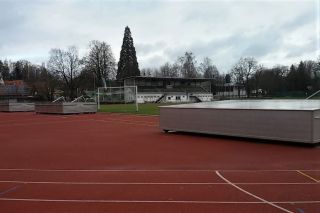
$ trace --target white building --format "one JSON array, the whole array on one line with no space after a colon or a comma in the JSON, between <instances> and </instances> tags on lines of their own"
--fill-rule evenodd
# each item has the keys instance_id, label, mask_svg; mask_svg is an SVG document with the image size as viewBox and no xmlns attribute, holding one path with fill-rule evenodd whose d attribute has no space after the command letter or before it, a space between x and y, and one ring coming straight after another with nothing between
<instances>
[{"instance_id":1,"label":"white building","mask_svg":"<svg viewBox=\"0 0 320 213\"><path fill-rule=\"evenodd\" d=\"M124 86L137 86L138 92L137 99L138 103L153 103L168 102L172 103L189 102L200 102L211 101L213 100L213 96L211 92L211 85L212 79L194 78L180 78L158 77L150 77L136 76L124 79Z\"/></svg>"}]
</instances>

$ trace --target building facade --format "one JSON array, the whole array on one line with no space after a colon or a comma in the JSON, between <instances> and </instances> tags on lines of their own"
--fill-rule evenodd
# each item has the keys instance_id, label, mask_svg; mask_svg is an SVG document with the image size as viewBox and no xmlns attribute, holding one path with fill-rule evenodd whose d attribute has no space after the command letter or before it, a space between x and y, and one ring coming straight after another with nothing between
<instances>
[{"instance_id":1,"label":"building facade","mask_svg":"<svg viewBox=\"0 0 320 213\"><path fill-rule=\"evenodd\" d=\"M211 91L212 84L211 86L212 79L194 78L182 78L160 77L150 77L137 76L126 78L123 82L124 86L137 86L138 90L137 99L138 103L156 103L167 102L171 103L192 102L201 102L210 101L214 100Z\"/></svg>"}]
</instances>

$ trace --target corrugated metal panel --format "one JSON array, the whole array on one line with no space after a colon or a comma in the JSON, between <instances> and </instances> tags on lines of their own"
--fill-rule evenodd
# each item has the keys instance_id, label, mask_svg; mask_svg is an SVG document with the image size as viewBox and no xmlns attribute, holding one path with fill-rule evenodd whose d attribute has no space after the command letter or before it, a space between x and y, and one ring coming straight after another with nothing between
<instances>
[{"instance_id":1,"label":"corrugated metal panel","mask_svg":"<svg viewBox=\"0 0 320 213\"><path fill-rule=\"evenodd\" d=\"M36 113L57 114L71 114L90 113L96 113L97 111L97 105L96 103L82 102L78 102L76 103L54 103L40 104L36 104L36 105L35 109Z\"/></svg>"},{"instance_id":2,"label":"corrugated metal panel","mask_svg":"<svg viewBox=\"0 0 320 213\"><path fill-rule=\"evenodd\" d=\"M317 126L313 127L313 110L309 109L305 110L300 109L298 110L287 110L283 109L279 110L275 108L269 110L267 109L246 109L242 108L238 109L235 107L231 109L225 108L213 108L215 107L203 108L195 107L194 103L189 105L179 106L160 107L160 128L166 130L182 131L191 132L235 136L288 141L297 142L314 143L314 137L319 137L312 134L316 131Z\"/></svg>"},{"instance_id":3,"label":"corrugated metal panel","mask_svg":"<svg viewBox=\"0 0 320 213\"><path fill-rule=\"evenodd\" d=\"M314 141L320 142L320 110L316 110L318 111L315 111L314 116L313 133L313 137Z\"/></svg>"},{"instance_id":4,"label":"corrugated metal panel","mask_svg":"<svg viewBox=\"0 0 320 213\"><path fill-rule=\"evenodd\" d=\"M35 109L35 104L33 103L11 103L7 102L9 103L0 103L0 111L7 112L23 112L34 111Z\"/></svg>"}]
</instances>

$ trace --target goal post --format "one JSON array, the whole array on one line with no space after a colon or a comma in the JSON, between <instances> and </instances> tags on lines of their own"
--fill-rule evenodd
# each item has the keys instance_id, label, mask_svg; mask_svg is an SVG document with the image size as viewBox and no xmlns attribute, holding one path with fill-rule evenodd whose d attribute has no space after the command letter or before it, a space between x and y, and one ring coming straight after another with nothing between
<instances>
[{"instance_id":1,"label":"goal post","mask_svg":"<svg viewBox=\"0 0 320 213\"><path fill-rule=\"evenodd\" d=\"M135 104L136 111L140 110L139 109L138 106L137 95L138 93L137 86L121 86L117 87L98 87L97 94L97 101L98 109L102 108L101 107L101 104Z\"/></svg>"}]
</instances>

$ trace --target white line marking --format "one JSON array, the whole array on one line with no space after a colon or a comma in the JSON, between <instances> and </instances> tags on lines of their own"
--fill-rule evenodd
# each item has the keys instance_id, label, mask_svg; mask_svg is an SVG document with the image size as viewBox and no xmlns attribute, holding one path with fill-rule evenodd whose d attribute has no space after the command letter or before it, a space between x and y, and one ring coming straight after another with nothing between
<instances>
[{"instance_id":1,"label":"white line marking","mask_svg":"<svg viewBox=\"0 0 320 213\"><path fill-rule=\"evenodd\" d=\"M48 184L75 185L229 185L229 183L223 182L85 182L63 181L31 181L11 180L0 180L0 183L9 183L30 184ZM241 183L235 183L233 184L242 185L317 185L317 183L313 182L312 183L308 182L298 183L271 183L273 182L267 183L243 183L239 182Z\"/></svg>"},{"instance_id":2,"label":"white line marking","mask_svg":"<svg viewBox=\"0 0 320 213\"><path fill-rule=\"evenodd\" d=\"M44 199L22 198L0 198L0 201L18 201L39 202L65 202L86 203L182 203L203 204L265 204L265 202L257 202L243 201L245 202L239 201L206 201L178 200L174 201L170 200L90 200L68 199ZM275 202L273 203L284 204L315 204L320 203L320 201L281 201L279 202ZM288 212L292 213L291 211Z\"/></svg>"},{"instance_id":3,"label":"white line marking","mask_svg":"<svg viewBox=\"0 0 320 213\"><path fill-rule=\"evenodd\" d=\"M27 123L23 123L7 124L0 124L0 127L5 127L18 126L22 126L39 125L47 125L54 124L67 123L80 121L84 122L82 121L88 121L88 119L78 120L71 120L67 119L69 120L51 121L42 122L38 122L32 123L34 122Z\"/></svg>"},{"instance_id":4,"label":"white line marking","mask_svg":"<svg viewBox=\"0 0 320 213\"><path fill-rule=\"evenodd\" d=\"M12 168L9 168L5 169L0 169L0 171L25 171L44 172L213 172L214 170L177 170L171 169L173 170L159 169L150 170L142 169L129 169L125 170L121 169L32 169Z\"/></svg>"},{"instance_id":5,"label":"white line marking","mask_svg":"<svg viewBox=\"0 0 320 213\"><path fill-rule=\"evenodd\" d=\"M215 171L218 176L226 182L230 184L230 185L247 194L263 202L264 203L268 204L285 212L289 213L293 213L293 212L289 210L275 204L262 198L251 193L245 190L231 182L222 175L221 175L219 171Z\"/></svg>"},{"instance_id":6,"label":"white line marking","mask_svg":"<svg viewBox=\"0 0 320 213\"><path fill-rule=\"evenodd\" d=\"M260 170L220 170L218 171L227 172L296 172L297 170L304 171L313 171L317 172L320 171L319 169L281 169L283 170L279 169L274 169L276 170L268 169L260 169L262 170L258 169Z\"/></svg>"},{"instance_id":7,"label":"white line marking","mask_svg":"<svg viewBox=\"0 0 320 213\"><path fill-rule=\"evenodd\" d=\"M26 122L35 121L33 122L39 121L43 121L43 118L39 118L35 117L37 118L24 119L22 120L23 119L7 120L7 119L3 121L0 121L0 125L7 124L19 124L17 123L21 124L20 123L24 124L22 123ZM47 120L50 121L54 121L62 119L57 117L51 120ZM12 122L17 122L15 123Z\"/></svg>"},{"instance_id":8,"label":"white line marking","mask_svg":"<svg viewBox=\"0 0 320 213\"><path fill-rule=\"evenodd\" d=\"M213 172L216 170L212 169L198 169L200 170L194 169L189 169L191 170L185 169L46 169L26 168L0 168L0 171L21 171L50 172ZM292 170L220 170L218 171L227 172L294 172L298 171L294 169ZM317 170L299 170L302 171L311 171L316 172L320 171L320 170L315 169Z\"/></svg>"},{"instance_id":9,"label":"white line marking","mask_svg":"<svg viewBox=\"0 0 320 213\"><path fill-rule=\"evenodd\" d=\"M225 185L228 183L202 183L194 182L196 183L190 182L176 182L178 183L172 182L166 182L168 183L160 182L64 182L46 181L0 181L0 183L12 183L31 184L50 184L73 185L221 185ZM316 183L311 183L314 184Z\"/></svg>"},{"instance_id":10,"label":"white line marking","mask_svg":"<svg viewBox=\"0 0 320 213\"><path fill-rule=\"evenodd\" d=\"M310 175L304 173L304 172L297 170L298 173L308 178L317 183L319 183L320 181L320 180L315 179L315 178Z\"/></svg>"},{"instance_id":11,"label":"white line marking","mask_svg":"<svg viewBox=\"0 0 320 213\"><path fill-rule=\"evenodd\" d=\"M17 185L15 186L14 186L2 192L0 192L0 196L2 196L10 192L14 191L22 186Z\"/></svg>"}]
</instances>

